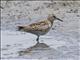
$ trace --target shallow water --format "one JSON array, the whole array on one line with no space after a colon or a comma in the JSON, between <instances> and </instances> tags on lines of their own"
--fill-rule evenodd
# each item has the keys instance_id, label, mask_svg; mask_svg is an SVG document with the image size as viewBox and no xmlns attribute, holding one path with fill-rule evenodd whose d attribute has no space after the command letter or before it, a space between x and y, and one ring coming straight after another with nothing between
<instances>
[{"instance_id":1,"label":"shallow water","mask_svg":"<svg viewBox=\"0 0 80 60\"><path fill-rule=\"evenodd\" d=\"M69 58L74 60L78 59L79 53L79 47L78 43L80 43L74 40L76 39L71 39L73 38L67 36L67 35L60 34L59 32L56 32L56 36L54 33L55 36L53 36L55 37L46 35L42 37L40 37L40 42L41 42L38 46L36 43L36 39L35 41L36 37L37 36L27 33L25 34L20 32L8 31L1 31L1 53L2 51L1 57L4 58L17 58L32 59L57 59L55 60L62 59L67 59ZM21 56L18 54L21 53ZM68 38L68 39L65 38L69 37ZM64 39L63 37L64 35ZM44 41L41 41L42 40ZM30 50L27 50L28 49Z\"/></svg>"}]
</instances>

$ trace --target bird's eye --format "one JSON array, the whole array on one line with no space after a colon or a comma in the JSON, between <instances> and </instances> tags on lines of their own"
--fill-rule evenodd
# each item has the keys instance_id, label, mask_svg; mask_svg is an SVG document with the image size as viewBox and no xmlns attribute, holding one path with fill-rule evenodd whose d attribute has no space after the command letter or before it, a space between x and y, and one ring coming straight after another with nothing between
<instances>
[{"instance_id":1,"label":"bird's eye","mask_svg":"<svg viewBox=\"0 0 80 60\"><path fill-rule=\"evenodd\" d=\"M56 17L54 16L53 16L54 18Z\"/></svg>"}]
</instances>

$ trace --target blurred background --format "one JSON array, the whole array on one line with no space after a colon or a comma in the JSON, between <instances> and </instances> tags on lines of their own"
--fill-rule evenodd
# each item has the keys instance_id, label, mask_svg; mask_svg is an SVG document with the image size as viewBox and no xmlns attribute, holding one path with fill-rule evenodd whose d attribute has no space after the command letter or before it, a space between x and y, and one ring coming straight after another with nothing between
<instances>
[{"instance_id":1,"label":"blurred background","mask_svg":"<svg viewBox=\"0 0 80 60\"><path fill-rule=\"evenodd\" d=\"M32 22L42 20L48 16L48 14L54 13L55 15L64 21L63 23L56 21L55 22L53 28L55 28L55 29L60 31L61 32L73 32L71 31L78 32L80 30L79 27L80 20L79 22L80 15L79 12L80 14L80 2L78 1L1 1L1 6L5 9L1 9L1 29L10 29L15 30L16 26L18 25L22 25L32 23Z\"/></svg>"}]
</instances>

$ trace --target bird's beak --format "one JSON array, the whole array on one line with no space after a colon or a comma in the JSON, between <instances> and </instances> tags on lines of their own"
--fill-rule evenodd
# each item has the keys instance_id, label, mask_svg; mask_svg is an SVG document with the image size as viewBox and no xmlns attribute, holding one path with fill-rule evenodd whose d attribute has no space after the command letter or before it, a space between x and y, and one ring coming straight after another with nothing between
<instances>
[{"instance_id":1,"label":"bird's beak","mask_svg":"<svg viewBox=\"0 0 80 60\"><path fill-rule=\"evenodd\" d=\"M60 19L56 17L55 16L56 19L62 22L64 21Z\"/></svg>"}]
</instances>

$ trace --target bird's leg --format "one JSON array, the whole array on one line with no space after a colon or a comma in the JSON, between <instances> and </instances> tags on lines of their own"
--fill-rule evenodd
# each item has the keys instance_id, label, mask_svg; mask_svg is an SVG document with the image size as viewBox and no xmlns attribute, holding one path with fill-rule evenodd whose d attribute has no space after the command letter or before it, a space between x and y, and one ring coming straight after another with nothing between
<instances>
[{"instance_id":1,"label":"bird's leg","mask_svg":"<svg viewBox=\"0 0 80 60\"><path fill-rule=\"evenodd\" d=\"M36 38L37 43L39 43L39 36L37 36L37 40Z\"/></svg>"}]
</instances>

